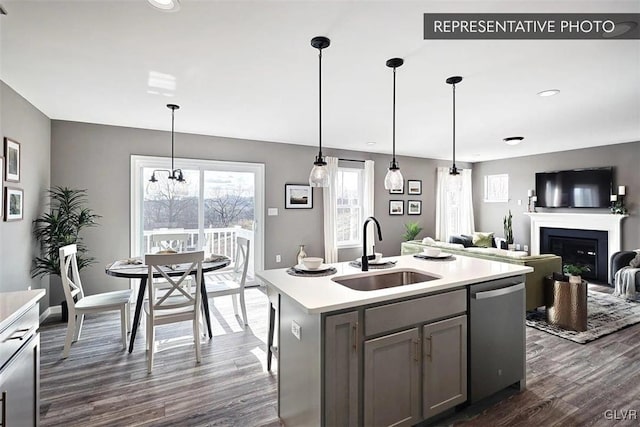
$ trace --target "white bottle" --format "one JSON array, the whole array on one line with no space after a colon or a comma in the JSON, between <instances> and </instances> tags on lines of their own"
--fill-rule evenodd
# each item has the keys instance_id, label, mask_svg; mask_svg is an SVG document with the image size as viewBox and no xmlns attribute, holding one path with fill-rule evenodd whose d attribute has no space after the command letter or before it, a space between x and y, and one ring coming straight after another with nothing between
<instances>
[{"instance_id":1,"label":"white bottle","mask_svg":"<svg viewBox=\"0 0 640 427\"><path fill-rule=\"evenodd\" d=\"M304 250L304 245L300 245L300 247L297 256L297 263L298 265L302 264L302 259L308 256Z\"/></svg>"}]
</instances>

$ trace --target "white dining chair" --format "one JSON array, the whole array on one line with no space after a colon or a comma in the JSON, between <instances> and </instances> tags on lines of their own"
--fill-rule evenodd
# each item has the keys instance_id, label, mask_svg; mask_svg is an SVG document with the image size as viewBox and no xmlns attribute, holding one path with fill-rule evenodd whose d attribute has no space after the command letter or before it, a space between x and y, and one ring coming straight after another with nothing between
<instances>
[{"instance_id":1,"label":"white dining chair","mask_svg":"<svg viewBox=\"0 0 640 427\"><path fill-rule=\"evenodd\" d=\"M243 322L245 326L248 324L244 292L249 262L250 252L250 241L242 237L237 237L236 251L233 268L227 271L221 270L220 274L207 275L205 278L205 285L208 298L212 298L231 295L233 299L233 306L235 315L238 316L238 296L239 296ZM231 278L226 278L231 275Z\"/></svg>"},{"instance_id":2,"label":"white dining chair","mask_svg":"<svg viewBox=\"0 0 640 427\"><path fill-rule=\"evenodd\" d=\"M182 252L187 251L189 235L188 233L156 233L151 235L151 247L155 249L156 252L165 252L167 251Z\"/></svg>"},{"instance_id":3,"label":"white dining chair","mask_svg":"<svg viewBox=\"0 0 640 427\"><path fill-rule=\"evenodd\" d=\"M193 321L193 333L197 362L201 362L200 340L201 292L203 251L172 254L145 254L145 263L148 267L148 278L159 273L165 281L161 284L151 283L148 287L148 299L144 305L146 316L147 359L148 373L152 372L155 347L155 330L156 326L185 321ZM176 264L190 264L180 277L172 277L167 274L168 267ZM194 272L196 272L195 283L195 292L191 293L182 285ZM163 292L157 292L160 286Z\"/></svg>"},{"instance_id":4,"label":"white dining chair","mask_svg":"<svg viewBox=\"0 0 640 427\"><path fill-rule=\"evenodd\" d=\"M79 341L85 314L90 313L103 312L119 310L121 314L121 323L122 345L126 349L127 339L127 332L129 328L129 321L131 290L106 292L93 295L85 295L79 274L76 254L77 250L76 243L59 248L60 275L68 309L68 324L63 353L63 358L68 358L72 342Z\"/></svg>"}]
</instances>

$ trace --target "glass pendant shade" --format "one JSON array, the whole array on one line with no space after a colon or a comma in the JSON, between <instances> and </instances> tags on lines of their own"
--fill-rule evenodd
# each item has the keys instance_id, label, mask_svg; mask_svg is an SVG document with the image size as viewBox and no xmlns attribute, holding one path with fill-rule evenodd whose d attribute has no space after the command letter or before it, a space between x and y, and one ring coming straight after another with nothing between
<instances>
[{"instance_id":1,"label":"glass pendant shade","mask_svg":"<svg viewBox=\"0 0 640 427\"><path fill-rule=\"evenodd\" d=\"M314 164L309 177L309 183L311 187L329 187L329 175L326 164Z\"/></svg>"},{"instance_id":2,"label":"glass pendant shade","mask_svg":"<svg viewBox=\"0 0 640 427\"><path fill-rule=\"evenodd\" d=\"M403 186L404 179L401 172L399 168L394 168L396 169L390 167L385 177L384 181L384 185L385 189L390 190L402 190Z\"/></svg>"},{"instance_id":3,"label":"glass pendant shade","mask_svg":"<svg viewBox=\"0 0 640 427\"><path fill-rule=\"evenodd\" d=\"M462 175L459 173L455 174L452 174L448 175L447 184L449 191L457 192L461 191L462 187Z\"/></svg>"},{"instance_id":4,"label":"glass pendant shade","mask_svg":"<svg viewBox=\"0 0 640 427\"><path fill-rule=\"evenodd\" d=\"M151 196L154 196L158 194L160 189L159 183L155 176L151 176L153 177L148 181L146 188L146 193Z\"/></svg>"}]
</instances>

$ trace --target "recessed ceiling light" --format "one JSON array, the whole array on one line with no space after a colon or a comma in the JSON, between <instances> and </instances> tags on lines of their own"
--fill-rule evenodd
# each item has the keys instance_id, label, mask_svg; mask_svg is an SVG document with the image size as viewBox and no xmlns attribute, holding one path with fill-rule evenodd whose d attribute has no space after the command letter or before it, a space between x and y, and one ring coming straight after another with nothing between
<instances>
[{"instance_id":1,"label":"recessed ceiling light","mask_svg":"<svg viewBox=\"0 0 640 427\"><path fill-rule=\"evenodd\" d=\"M148 0L149 3L154 7L163 11L167 11L172 12L178 11L180 8L180 0Z\"/></svg>"},{"instance_id":2,"label":"recessed ceiling light","mask_svg":"<svg viewBox=\"0 0 640 427\"><path fill-rule=\"evenodd\" d=\"M507 137L503 139L504 142L509 145L517 145L523 141L524 137L518 136L513 136L511 137Z\"/></svg>"},{"instance_id":3,"label":"recessed ceiling light","mask_svg":"<svg viewBox=\"0 0 640 427\"><path fill-rule=\"evenodd\" d=\"M552 89L550 90L545 90L537 93L538 96L544 97L553 96L561 92L557 89Z\"/></svg>"},{"instance_id":4,"label":"recessed ceiling light","mask_svg":"<svg viewBox=\"0 0 640 427\"><path fill-rule=\"evenodd\" d=\"M371 142L367 142L366 145L371 146L376 145L376 142L370 141Z\"/></svg>"}]
</instances>

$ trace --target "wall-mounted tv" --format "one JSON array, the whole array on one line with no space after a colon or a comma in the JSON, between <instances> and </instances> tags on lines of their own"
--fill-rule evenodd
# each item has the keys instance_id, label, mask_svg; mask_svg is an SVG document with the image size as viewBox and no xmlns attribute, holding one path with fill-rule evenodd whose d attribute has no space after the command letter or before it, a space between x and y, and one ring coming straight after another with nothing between
<instances>
[{"instance_id":1,"label":"wall-mounted tv","mask_svg":"<svg viewBox=\"0 0 640 427\"><path fill-rule=\"evenodd\" d=\"M613 167L605 168L595 168L536 173L536 193L537 199L536 206L552 208L609 208L613 185Z\"/></svg>"}]
</instances>

